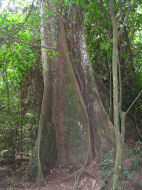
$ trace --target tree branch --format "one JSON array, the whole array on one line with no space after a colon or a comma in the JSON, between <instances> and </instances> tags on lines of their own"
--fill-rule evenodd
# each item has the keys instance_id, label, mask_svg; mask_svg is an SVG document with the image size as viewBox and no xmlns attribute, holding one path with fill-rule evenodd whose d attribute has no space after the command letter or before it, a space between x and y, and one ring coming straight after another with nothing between
<instances>
[{"instance_id":1,"label":"tree branch","mask_svg":"<svg viewBox=\"0 0 142 190\"><path fill-rule=\"evenodd\" d=\"M42 46L37 44L29 43L15 38L14 38L10 39L10 40L20 43L27 45L29 45L33 47L38 47L48 49L56 50L56 48L51 48L53 47L49 48L45 46Z\"/></svg>"},{"instance_id":2,"label":"tree branch","mask_svg":"<svg viewBox=\"0 0 142 190\"><path fill-rule=\"evenodd\" d=\"M129 107L126 112L126 114L127 114L134 104L140 96L142 94L142 90L141 90L135 99Z\"/></svg>"},{"instance_id":3,"label":"tree branch","mask_svg":"<svg viewBox=\"0 0 142 190\"><path fill-rule=\"evenodd\" d=\"M6 41L11 39L12 37L13 39L13 35L14 36L20 31L27 21L29 17L30 16L33 9L34 1L36 0L33 0L33 1L30 8L29 12L26 17L24 21L24 22L19 25L18 30L16 30L13 34L9 35L8 36L8 37L2 39L5 39L1 42L0 47L1 48L6 42Z\"/></svg>"},{"instance_id":4,"label":"tree branch","mask_svg":"<svg viewBox=\"0 0 142 190\"><path fill-rule=\"evenodd\" d=\"M129 15L132 9L136 3L136 0L135 0L133 4L131 5L129 5L127 13L125 17L124 16L124 20L121 28L118 34L118 36L122 36L121 35L123 32L125 26L128 20Z\"/></svg>"}]
</instances>

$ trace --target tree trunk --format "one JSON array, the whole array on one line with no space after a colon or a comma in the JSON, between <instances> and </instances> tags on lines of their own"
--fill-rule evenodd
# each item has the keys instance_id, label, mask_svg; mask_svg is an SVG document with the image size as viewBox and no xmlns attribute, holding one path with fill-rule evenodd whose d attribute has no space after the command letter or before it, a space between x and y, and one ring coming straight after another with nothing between
<instances>
[{"instance_id":1,"label":"tree trunk","mask_svg":"<svg viewBox=\"0 0 142 190\"><path fill-rule=\"evenodd\" d=\"M113 49L112 62L112 66L113 84L113 109L114 127L115 131L116 147L116 156L114 169L112 185L112 190L113 190L118 188L118 181L120 174L121 169L122 153L122 146L124 139L122 139L122 136L120 132L120 128L119 121L120 111L121 107L119 107L119 93L118 74L118 64L119 60L118 49L118 33L117 22L115 17L114 10L113 0L110 0L109 3L110 8L110 12L113 28ZM121 121L123 125L120 127L123 127L123 131L121 131L123 134L124 137L124 119L121 118ZM121 82L120 80L119 82ZM120 76L120 73L119 74Z\"/></svg>"},{"instance_id":2,"label":"tree trunk","mask_svg":"<svg viewBox=\"0 0 142 190\"><path fill-rule=\"evenodd\" d=\"M37 172L37 165L38 167L38 182L43 181L43 175L49 166L49 164L53 162L59 165L64 165L70 163L76 165L84 164L85 163L93 158L99 161L105 158L105 154L112 149L114 142L114 135L113 126L108 114L108 107L106 110L107 104L101 99L105 97L103 94L102 84L99 80L97 83L98 77L94 73L89 61L89 59L82 22L80 9L77 5L73 11L76 15L76 20L71 19L66 20L60 13L56 19L54 16L54 23L52 15L48 15L48 19L44 20L43 16L42 28L42 34L44 46L50 48L56 45L56 50L61 55L51 57L51 51L47 50L42 51L42 59L44 64L44 68L47 68L44 77L44 90L38 134L37 151L31 162L29 169L29 173L33 174L33 165ZM54 4L50 7L48 2L49 9L51 8L53 12L56 11ZM43 10L44 16L47 14ZM101 96L98 90L98 88L101 92Z\"/></svg>"},{"instance_id":3,"label":"tree trunk","mask_svg":"<svg viewBox=\"0 0 142 190\"><path fill-rule=\"evenodd\" d=\"M76 15L76 20L73 20L73 18L68 21L69 24L65 24L65 31L69 31L70 32L66 33L69 52L71 52L71 56L70 56L73 66L76 77L77 82L78 82L81 94L83 98L89 120L89 124L91 135L91 142L93 154L94 157L99 159L104 158L104 153L110 149L113 145L115 141L114 142L113 126L108 114L109 108L109 102L107 90L102 89L104 86L100 80L99 82L99 78L96 73L95 74L92 67L90 64L89 57L86 44L84 31L82 21L80 7L76 6L74 11Z\"/></svg>"}]
</instances>

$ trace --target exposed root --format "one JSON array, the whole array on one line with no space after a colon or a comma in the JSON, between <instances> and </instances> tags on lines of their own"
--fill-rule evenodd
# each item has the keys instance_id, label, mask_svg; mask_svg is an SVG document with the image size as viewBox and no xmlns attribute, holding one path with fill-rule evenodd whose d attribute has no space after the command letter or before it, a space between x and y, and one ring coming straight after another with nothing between
<instances>
[{"instance_id":1,"label":"exposed root","mask_svg":"<svg viewBox=\"0 0 142 190\"><path fill-rule=\"evenodd\" d=\"M62 180L61 179L62 182L67 180L74 176L75 176L75 180L74 184L72 188L72 190L76 190L79 183L79 181L83 174L84 175L85 175L93 179L95 178L95 176L91 174L90 175L90 171L89 173L83 166L82 168L78 170L69 176L65 178Z\"/></svg>"}]
</instances>

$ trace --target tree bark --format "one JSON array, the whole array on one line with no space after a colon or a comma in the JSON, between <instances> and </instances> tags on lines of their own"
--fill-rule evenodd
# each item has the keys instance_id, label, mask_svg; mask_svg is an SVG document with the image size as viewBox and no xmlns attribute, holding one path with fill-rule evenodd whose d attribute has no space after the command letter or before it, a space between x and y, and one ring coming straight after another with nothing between
<instances>
[{"instance_id":1,"label":"tree bark","mask_svg":"<svg viewBox=\"0 0 142 190\"><path fill-rule=\"evenodd\" d=\"M112 190L118 188L118 181L121 169L122 151L122 137L120 131L119 121L120 111L121 107L119 107L119 92L118 75L118 66L119 62L118 47L118 31L116 19L114 13L114 9L113 0L110 0L109 4L110 8L110 12L113 28L113 49L112 62L112 66L113 84L113 116L115 133L116 145L116 156L114 169L112 185ZM123 128L124 130L124 127Z\"/></svg>"},{"instance_id":2,"label":"tree bark","mask_svg":"<svg viewBox=\"0 0 142 190\"><path fill-rule=\"evenodd\" d=\"M76 20L71 19L67 21L70 23L65 25L65 31L69 31L68 33L66 32L67 39L69 52L71 52L70 55L76 77L77 82L78 82L81 94L83 98L89 120L89 125L92 137L91 138L91 143L93 152L93 156L99 159L104 158L104 153L109 150L108 149L112 148L115 143L114 138L114 131L113 126L108 113L109 111L109 102L107 90L102 89L104 86L100 80L96 73L94 73L93 69L90 63L85 37L83 25L82 21L81 12L79 6L75 6L74 11L76 15Z\"/></svg>"},{"instance_id":3,"label":"tree bark","mask_svg":"<svg viewBox=\"0 0 142 190\"><path fill-rule=\"evenodd\" d=\"M53 162L59 165L72 164L77 165L85 164L90 160L94 158L98 161L104 159L107 153L111 150L114 145L114 134L113 125L110 119L106 108L107 104L103 102L102 97L106 97L103 95L102 82L96 82L96 78L99 78L94 73L89 61L89 59L82 22L80 9L79 6L75 6L71 14L76 13L76 20L70 19L66 20L60 13L57 17L52 17L52 15L48 15L48 19L45 11L42 11L44 15L42 25L43 29L41 31L44 42L41 44L48 47L56 46L56 50L60 55L54 56L56 52L52 53L46 50L42 51L42 58L44 66L44 78L44 89L40 120L39 125L39 129L37 145L37 151L31 162L29 169L29 173L33 174L33 164L38 177L38 182L43 181L43 176L46 172L49 166ZM54 12L56 9L55 4L48 4L48 7ZM101 94L100 96L99 90L101 90Z\"/></svg>"}]
</instances>

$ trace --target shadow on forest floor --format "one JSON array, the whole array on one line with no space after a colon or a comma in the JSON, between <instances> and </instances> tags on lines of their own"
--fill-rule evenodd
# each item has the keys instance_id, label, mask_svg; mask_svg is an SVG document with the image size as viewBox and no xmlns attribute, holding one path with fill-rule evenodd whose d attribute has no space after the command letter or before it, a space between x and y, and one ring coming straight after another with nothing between
<instances>
[{"instance_id":1,"label":"shadow on forest floor","mask_svg":"<svg viewBox=\"0 0 142 190\"><path fill-rule=\"evenodd\" d=\"M21 163L21 167L17 166L13 169L12 167L6 166L0 166L0 190L74 190L75 183L79 184L76 189L81 190L110 190L112 181L112 174L114 162L109 160L105 160L105 162L98 164L92 161L87 168L80 170L76 168L71 165L64 167L60 167L52 168L48 173L45 181L43 185L39 186L34 183L28 182L24 182L22 179L25 173L25 169L28 165L25 163ZM142 190L142 145L138 152L138 147L135 147L132 149L127 150L125 159L122 164L122 172L120 180L119 190ZM82 172L80 176L80 171ZM79 181L78 179L79 176Z\"/></svg>"},{"instance_id":2,"label":"shadow on forest floor","mask_svg":"<svg viewBox=\"0 0 142 190\"><path fill-rule=\"evenodd\" d=\"M13 171L7 167L6 166L0 167L0 190L50 190L72 190L74 186L77 181L77 178L80 174L80 179L78 185L78 189L87 190L95 190L100 190L103 185L104 185L104 181L101 179L101 175L99 172L98 166L93 164L93 161L86 169L82 170L82 176L77 168L73 168L71 165L63 168L52 168L48 174L47 179L42 186L39 186L33 183L25 182L23 182L20 176L24 176L24 172L23 172L19 170Z\"/></svg>"}]
</instances>

